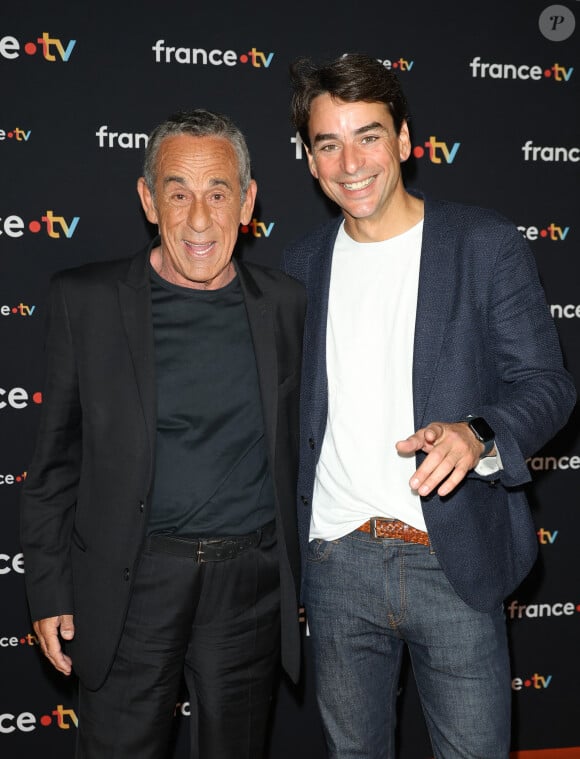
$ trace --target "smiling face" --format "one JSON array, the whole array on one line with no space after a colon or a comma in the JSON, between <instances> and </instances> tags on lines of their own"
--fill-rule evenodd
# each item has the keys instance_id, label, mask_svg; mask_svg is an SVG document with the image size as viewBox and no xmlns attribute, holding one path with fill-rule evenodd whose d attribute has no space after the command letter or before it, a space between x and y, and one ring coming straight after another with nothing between
<instances>
[{"instance_id":1,"label":"smiling face","mask_svg":"<svg viewBox=\"0 0 580 759\"><path fill-rule=\"evenodd\" d=\"M227 138L180 134L166 137L161 144L157 156L154 195L143 178L139 179L137 189L148 221L158 225L162 245L151 253L151 263L160 276L174 284L195 289L217 289L223 287L233 279L235 272L231 259L237 239L240 224L247 224L251 219L257 190L256 183L252 180L245 196L242 200L238 165L234 149Z\"/></svg>"},{"instance_id":2,"label":"smiling face","mask_svg":"<svg viewBox=\"0 0 580 759\"><path fill-rule=\"evenodd\" d=\"M386 239L390 234L387 230L400 212L405 216L410 197L404 188L400 164L410 156L411 143L407 125L404 121L397 136L388 107L382 103L361 101L347 102L334 98L327 93L316 97L312 102L309 123L309 134L312 148L308 153L309 167L313 176L318 179L325 194L340 206L345 217L346 228L351 237L363 241L371 239Z\"/></svg>"}]
</instances>

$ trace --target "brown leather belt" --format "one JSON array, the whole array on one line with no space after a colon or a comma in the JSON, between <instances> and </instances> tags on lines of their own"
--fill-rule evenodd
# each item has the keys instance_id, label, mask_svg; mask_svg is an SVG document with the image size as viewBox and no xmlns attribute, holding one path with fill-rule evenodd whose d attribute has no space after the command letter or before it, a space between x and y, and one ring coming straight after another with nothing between
<instances>
[{"instance_id":1,"label":"brown leather belt","mask_svg":"<svg viewBox=\"0 0 580 759\"><path fill-rule=\"evenodd\" d=\"M399 520L374 517L356 529L356 530L368 533L375 538L384 538L399 539L407 542L420 544L430 546L429 538L427 533L411 526Z\"/></svg>"}]
</instances>

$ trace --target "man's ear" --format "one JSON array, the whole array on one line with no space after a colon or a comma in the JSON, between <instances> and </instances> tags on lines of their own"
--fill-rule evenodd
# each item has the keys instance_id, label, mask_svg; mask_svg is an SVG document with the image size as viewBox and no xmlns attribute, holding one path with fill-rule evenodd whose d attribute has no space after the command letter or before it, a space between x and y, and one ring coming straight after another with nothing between
<instances>
[{"instance_id":1,"label":"man's ear","mask_svg":"<svg viewBox=\"0 0 580 759\"><path fill-rule=\"evenodd\" d=\"M145 177L140 177L137 182L137 191L139 195L144 212L148 221L153 224L158 224L158 217L153 198L150 190L144 178Z\"/></svg>"},{"instance_id":2,"label":"man's ear","mask_svg":"<svg viewBox=\"0 0 580 759\"><path fill-rule=\"evenodd\" d=\"M252 179L247 190L245 199L242 203L240 214L240 223L244 225L248 224L251 220L257 193L257 185L256 180Z\"/></svg>"},{"instance_id":3,"label":"man's ear","mask_svg":"<svg viewBox=\"0 0 580 759\"><path fill-rule=\"evenodd\" d=\"M406 120L402 123L398 138L399 142L399 147L400 161L403 162L407 160L411 154L412 144L408 124Z\"/></svg>"}]
</instances>

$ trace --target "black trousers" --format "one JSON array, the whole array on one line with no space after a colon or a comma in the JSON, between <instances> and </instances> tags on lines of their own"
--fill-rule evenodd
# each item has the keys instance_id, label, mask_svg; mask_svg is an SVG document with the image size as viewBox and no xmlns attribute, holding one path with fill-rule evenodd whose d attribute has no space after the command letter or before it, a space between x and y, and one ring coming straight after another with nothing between
<instances>
[{"instance_id":1,"label":"black trousers","mask_svg":"<svg viewBox=\"0 0 580 759\"><path fill-rule=\"evenodd\" d=\"M149 545L144 552L137 575L124 629L114 664L103 686L95 692L79 686L79 724L76 759L166 759L171 739L175 708L184 675L191 704L191 759L258 759L263 756L271 703L278 670L280 642L279 566L273 527L264 531L259 545L231 559L198 564L194 559L159 552Z\"/></svg>"}]
</instances>

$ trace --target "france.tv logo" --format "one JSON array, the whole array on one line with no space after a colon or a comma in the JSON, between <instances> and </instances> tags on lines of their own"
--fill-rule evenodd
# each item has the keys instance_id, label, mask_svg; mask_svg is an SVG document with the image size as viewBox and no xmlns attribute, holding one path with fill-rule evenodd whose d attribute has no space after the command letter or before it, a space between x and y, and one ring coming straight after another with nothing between
<instances>
[{"instance_id":1,"label":"france.tv logo","mask_svg":"<svg viewBox=\"0 0 580 759\"><path fill-rule=\"evenodd\" d=\"M0 142L7 140L13 140L17 142L27 142L31 135L31 129L27 130L19 127L17 127L10 129L4 129L0 128Z\"/></svg>"},{"instance_id":2,"label":"france.tv logo","mask_svg":"<svg viewBox=\"0 0 580 759\"><path fill-rule=\"evenodd\" d=\"M55 726L60 729L67 730L73 728L78 728L78 718L74 709L70 708L65 708L63 704L57 704L56 708L38 716L31 712L26 711L15 714L8 712L0 714L0 734L9 734L17 731L28 733L35 730L39 727L46 727Z\"/></svg>"},{"instance_id":3,"label":"france.tv logo","mask_svg":"<svg viewBox=\"0 0 580 759\"><path fill-rule=\"evenodd\" d=\"M468 63L473 78L502 80L530 80L534 81L547 80L566 83L570 80L574 71L574 66L565 66L557 62L546 65L535 64L537 65L490 62L483 62L480 56L476 56Z\"/></svg>"},{"instance_id":4,"label":"france.tv logo","mask_svg":"<svg viewBox=\"0 0 580 759\"><path fill-rule=\"evenodd\" d=\"M12 238L18 238L23 236L26 230L34 234L43 233L52 238L72 238L76 230L80 217L76 216L72 217L67 220L64 216L55 214L53 210L48 210L37 219L33 219L26 223L23 218L15 214L12 214L5 217L0 217L0 236L5 235Z\"/></svg>"},{"instance_id":5,"label":"france.tv logo","mask_svg":"<svg viewBox=\"0 0 580 759\"><path fill-rule=\"evenodd\" d=\"M267 223L254 218L246 225L241 225L240 230L241 234L248 234L256 238L269 237L276 223L272 222Z\"/></svg>"},{"instance_id":6,"label":"france.tv logo","mask_svg":"<svg viewBox=\"0 0 580 759\"><path fill-rule=\"evenodd\" d=\"M166 44L165 40L159 38L151 48L156 63L170 63L234 67L239 64L247 64L253 68L269 68L275 52L265 52L253 47L239 54L232 50L228 50L184 47Z\"/></svg>"},{"instance_id":7,"label":"france.tv logo","mask_svg":"<svg viewBox=\"0 0 580 759\"><path fill-rule=\"evenodd\" d=\"M413 147L412 153L415 158L420 159L426 156L431 163L438 164L444 163L448 164L452 164L455 159L461 143L456 142L449 146L445 141L439 140L432 134L423 144L418 144Z\"/></svg>"},{"instance_id":8,"label":"france.tv logo","mask_svg":"<svg viewBox=\"0 0 580 759\"><path fill-rule=\"evenodd\" d=\"M42 32L41 36L21 44L19 40L12 36L5 36L0 39L0 57L8 59L14 59L18 58L22 55L22 51L29 56L38 56L49 62L61 61L65 63L69 61L73 50L76 44L76 40L72 39L67 41L62 41L58 38L51 37L49 32Z\"/></svg>"}]
</instances>

